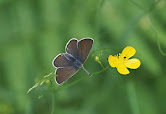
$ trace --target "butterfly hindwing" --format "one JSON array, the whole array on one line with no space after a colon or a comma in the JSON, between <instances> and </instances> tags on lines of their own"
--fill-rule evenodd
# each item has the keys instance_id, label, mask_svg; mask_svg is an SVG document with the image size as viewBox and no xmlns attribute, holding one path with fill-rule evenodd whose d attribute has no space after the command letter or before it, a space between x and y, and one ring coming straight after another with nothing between
<instances>
[{"instance_id":1,"label":"butterfly hindwing","mask_svg":"<svg viewBox=\"0 0 166 114\"><path fill-rule=\"evenodd\" d=\"M68 67L60 68L57 68L56 73L56 80L57 84L60 84L64 82L74 75L79 69L79 68L72 66Z\"/></svg>"}]
</instances>

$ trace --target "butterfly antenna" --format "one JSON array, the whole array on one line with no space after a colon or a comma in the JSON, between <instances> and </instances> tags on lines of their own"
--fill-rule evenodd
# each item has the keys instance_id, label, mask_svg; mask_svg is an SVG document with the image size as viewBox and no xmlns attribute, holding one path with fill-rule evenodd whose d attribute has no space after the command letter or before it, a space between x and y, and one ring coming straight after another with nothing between
<instances>
[{"instance_id":1,"label":"butterfly antenna","mask_svg":"<svg viewBox=\"0 0 166 114\"><path fill-rule=\"evenodd\" d=\"M82 66L81 68L90 76L93 76Z\"/></svg>"}]
</instances>

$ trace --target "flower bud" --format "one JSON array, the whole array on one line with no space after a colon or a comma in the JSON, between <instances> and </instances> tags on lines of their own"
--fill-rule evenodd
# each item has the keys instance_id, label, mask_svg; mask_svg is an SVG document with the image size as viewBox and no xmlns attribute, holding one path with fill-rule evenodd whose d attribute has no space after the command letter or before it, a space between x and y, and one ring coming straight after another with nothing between
<instances>
[{"instance_id":1,"label":"flower bud","mask_svg":"<svg viewBox=\"0 0 166 114\"><path fill-rule=\"evenodd\" d=\"M99 61L99 57L97 56L95 56L95 61L99 62L97 61Z\"/></svg>"}]
</instances>

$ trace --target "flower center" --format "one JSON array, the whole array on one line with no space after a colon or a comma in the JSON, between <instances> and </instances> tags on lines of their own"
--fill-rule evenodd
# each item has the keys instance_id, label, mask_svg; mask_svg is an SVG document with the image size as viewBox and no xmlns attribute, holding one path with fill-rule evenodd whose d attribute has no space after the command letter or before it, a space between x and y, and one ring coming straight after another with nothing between
<instances>
[{"instance_id":1,"label":"flower center","mask_svg":"<svg viewBox=\"0 0 166 114\"><path fill-rule=\"evenodd\" d=\"M122 64L126 61L128 60L127 56L125 55L119 54L119 63Z\"/></svg>"}]
</instances>

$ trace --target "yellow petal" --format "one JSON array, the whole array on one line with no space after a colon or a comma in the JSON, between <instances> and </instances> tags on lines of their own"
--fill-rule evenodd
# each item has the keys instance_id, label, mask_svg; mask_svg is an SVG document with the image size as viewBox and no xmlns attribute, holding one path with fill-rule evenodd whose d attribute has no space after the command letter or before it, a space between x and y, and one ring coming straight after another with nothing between
<instances>
[{"instance_id":1,"label":"yellow petal","mask_svg":"<svg viewBox=\"0 0 166 114\"><path fill-rule=\"evenodd\" d=\"M128 58L127 59L133 56L136 52L135 48L131 47L132 46L127 46L127 47L123 49L121 56L124 57Z\"/></svg>"},{"instance_id":2,"label":"yellow petal","mask_svg":"<svg viewBox=\"0 0 166 114\"><path fill-rule=\"evenodd\" d=\"M111 54L108 58L108 61L111 67L116 67L119 63L118 57L117 56L113 56Z\"/></svg>"},{"instance_id":3,"label":"yellow petal","mask_svg":"<svg viewBox=\"0 0 166 114\"><path fill-rule=\"evenodd\" d=\"M125 63L124 63L126 67L133 69L137 69L140 65L141 63L139 59L134 58L132 59L127 60L129 61L125 61Z\"/></svg>"},{"instance_id":4,"label":"yellow petal","mask_svg":"<svg viewBox=\"0 0 166 114\"><path fill-rule=\"evenodd\" d=\"M118 72L121 74L125 75L130 73L126 66L123 64L119 64L117 67Z\"/></svg>"}]
</instances>

